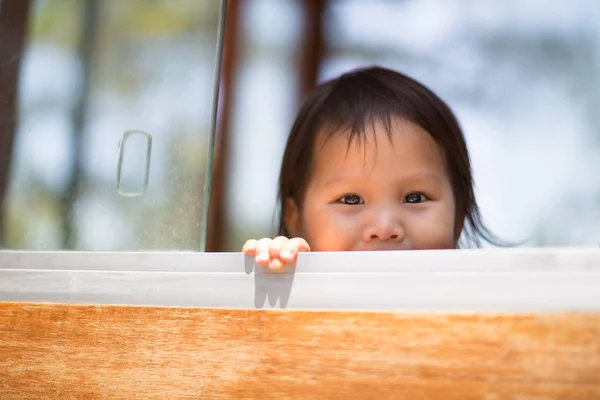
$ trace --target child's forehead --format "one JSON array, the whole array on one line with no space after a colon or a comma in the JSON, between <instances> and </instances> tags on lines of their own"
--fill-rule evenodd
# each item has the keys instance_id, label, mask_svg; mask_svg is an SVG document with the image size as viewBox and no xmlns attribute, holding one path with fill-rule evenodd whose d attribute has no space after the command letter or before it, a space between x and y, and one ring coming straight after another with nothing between
<instances>
[{"instance_id":1,"label":"child's forehead","mask_svg":"<svg viewBox=\"0 0 600 400\"><path fill-rule=\"evenodd\" d=\"M427 131L415 124L403 121L395 121L388 130L384 124L375 123L366 126L365 130L353 135L348 130L335 132L324 130L319 134L313 155L313 173L322 176L337 175L340 171L372 174L374 172L385 174L396 172L411 174L433 173L446 175L446 161L443 151Z\"/></svg>"},{"instance_id":2,"label":"child's forehead","mask_svg":"<svg viewBox=\"0 0 600 400\"><path fill-rule=\"evenodd\" d=\"M378 121L366 124L358 129L350 127L333 128L327 127L319 130L313 151L314 156L330 157L343 155L345 159L352 155L360 155L367 156L371 153L377 153L379 148L390 149L405 156L412 155L433 155L436 159L443 156L442 150L429 133L424 129L413 122L398 118L393 120L388 124Z\"/></svg>"}]
</instances>

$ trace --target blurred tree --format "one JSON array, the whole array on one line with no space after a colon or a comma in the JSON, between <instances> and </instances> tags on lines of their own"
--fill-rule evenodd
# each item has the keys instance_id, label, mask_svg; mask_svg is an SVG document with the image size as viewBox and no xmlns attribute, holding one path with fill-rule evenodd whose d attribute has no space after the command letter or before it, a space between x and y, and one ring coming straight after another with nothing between
<instances>
[{"instance_id":1,"label":"blurred tree","mask_svg":"<svg viewBox=\"0 0 600 400\"><path fill-rule=\"evenodd\" d=\"M72 115L72 129L70 177L67 187L63 195L62 205L63 249L73 249L77 240L77 230L73 212L82 181L83 169L83 159L84 151L82 139L85 130L88 113L92 80L91 76L97 36L99 17L100 0L83 0L80 32L80 40L78 48L78 56L81 67L81 81L77 103Z\"/></svg>"},{"instance_id":2,"label":"blurred tree","mask_svg":"<svg viewBox=\"0 0 600 400\"><path fill-rule=\"evenodd\" d=\"M0 4L0 37L2 41L0 47L0 249L4 244L4 232L5 228L4 219L6 206L5 201L10 173L14 139L17 122L17 96L21 59L26 38L28 16L30 5L30 0L2 0Z\"/></svg>"}]
</instances>

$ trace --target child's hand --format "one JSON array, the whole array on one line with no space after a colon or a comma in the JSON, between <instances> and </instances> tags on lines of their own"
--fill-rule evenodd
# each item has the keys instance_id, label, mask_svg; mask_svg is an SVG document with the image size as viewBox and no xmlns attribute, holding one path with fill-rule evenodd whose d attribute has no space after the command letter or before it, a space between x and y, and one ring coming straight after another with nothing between
<instances>
[{"instance_id":1,"label":"child's hand","mask_svg":"<svg viewBox=\"0 0 600 400\"><path fill-rule=\"evenodd\" d=\"M267 238L263 238L259 240L251 239L246 242L242 250L245 255L255 255L255 262L260 265L268 266L272 269L278 269L287 263L291 263L295 261L299 252L309 252L310 248L307 242L301 238L294 238L290 239L280 236L273 239Z\"/></svg>"}]
</instances>

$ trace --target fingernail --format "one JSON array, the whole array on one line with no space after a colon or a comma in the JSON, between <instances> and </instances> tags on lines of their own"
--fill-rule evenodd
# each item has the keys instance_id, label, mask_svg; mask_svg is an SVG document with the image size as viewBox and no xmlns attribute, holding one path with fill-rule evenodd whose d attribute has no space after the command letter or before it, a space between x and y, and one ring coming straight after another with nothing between
<instances>
[{"instance_id":1,"label":"fingernail","mask_svg":"<svg viewBox=\"0 0 600 400\"><path fill-rule=\"evenodd\" d=\"M273 269L279 269L282 265L282 264L279 259L275 259L271 261L270 266Z\"/></svg>"},{"instance_id":2,"label":"fingernail","mask_svg":"<svg viewBox=\"0 0 600 400\"><path fill-rule=\"evenodd\" d=\"M292 254L290 250L288 249L283 249L280 254L282 258L291 258Z\"/></svg>"},{"instance_id":3,"label":"fingernail","mask_svg":"<svg viewBox=\"0 0 600 400\"><path fill-rule=\"evenodd\" d=\"M269 257L267 253L261 253L257 255L257 260L260 261L267 261Z\"/></svg>"}]
</instances>

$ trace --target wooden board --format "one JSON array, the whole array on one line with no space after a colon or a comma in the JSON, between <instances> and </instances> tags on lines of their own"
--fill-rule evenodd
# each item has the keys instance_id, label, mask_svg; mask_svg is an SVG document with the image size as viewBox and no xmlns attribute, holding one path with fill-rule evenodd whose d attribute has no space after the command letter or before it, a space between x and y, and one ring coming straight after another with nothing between
<instances>
[{"instance_id":1,"label":"wooden board","mask_svg":"<svg viewBox=\"0 0 600 400\"><path fill-rule=\"evenodd\" d=\"M600 314L476 314L409 312L250 310L19 303L0 303L0 399L191 399L203 398L306 399L498 399L600 399Z\"/></svg>"}]
</instances>

